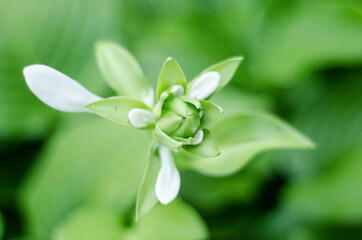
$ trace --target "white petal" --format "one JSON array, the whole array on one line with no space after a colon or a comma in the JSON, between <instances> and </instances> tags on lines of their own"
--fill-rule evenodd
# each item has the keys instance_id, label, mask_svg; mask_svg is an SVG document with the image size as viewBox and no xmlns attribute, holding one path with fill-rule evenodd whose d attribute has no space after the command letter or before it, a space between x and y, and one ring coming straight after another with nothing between
<instances>
[{"instance_id":1,"label":"white petal","mask_svg":"<svg viewBox=\"0 0 362 240\"><path fill-rule=\"evenodd\" d=\"M202 130L198 130L195 135L194 142L193 140L192 145L196 145L201 143L203 139L204 135L204 132Z\"/></svg>"},{"instance_id":2,"label":"white petal","mask_svg":"<svg viewBox=\"0 0 362 240\"><path fill-rule=\"evenodd\" d=\"M175 97L182 96L184 94L184 90L183 86L179 85L175 85L171 86L171 87L169 91L173 93Z\"/></svg>"},{"instance_id":3,"label":"white petal","mask_svg":"<svg viewBox=\"0 0 362 240\"><path fill-rule=\"evenodd\" d=\"M147 106L151 108L154 106L154 100L155 96L153 95L155 95L154 90L151 86L148 91L147 95L144 101Z\"/></svg>"},{"instance_id":4,"label":"white petal","mask_svg":"<svg viewBox=\"0 0 362 240\"><path fill-rule=\"evenodd\" d=\"M32 65L24 68L23 72L27 84L31 91L43 102L51 107L64 112L89 112L85 109L83 107L93 102L101 100L102 98L90 92L77 82L65 75L50 67L43 65Z\"/></svg>"},{"instance_id":5,"label":"white petal","mask_svg":"<svg viewBox=\"0 0 362 240\"><path fill-rule=\"evenodd\" d=\"M174 200L178 194L180 187L180 176L178 171L174 163L174 160L170 151L167 147L161 145L159 148L159 152L161 163L161 168L157 178L156 185L156 195L159 200L162 204L167 204Z\"/></svg>"},{"instance_id":6,"label":"white petal","mask_svg":"<svg viewBox=\"0 0 362 240\"><path fill-rule=\"evenodd\" d=\"M145 109L135 108L131 110L130 110L128 114L128 117L132 125L137 128L141 128L155 123L155 119L151 111Z\"/></svg>"},{"instance_id":7,"label":"white petal","mask_svg":"<svg viewBox=\"0 0 362 240\"><path fill-rule=\"evenodd\" d=\"M206 99L208 97L213 93L214 93L217 88L220 81L220 74L217 72L212 71L204 74L199 77L191 87L188 91L187 95L198 100Z\"/></svg>"},{"instance_id":8,"label":"white petal","mask_svg":"<svg viewBox=\"0 0 362 240\"><path fill-rule=\"evenodd\" d=\"M203 115L203 111L200 111L198 114L200 118L201 119Z\"/></svg>"}]
</instances>

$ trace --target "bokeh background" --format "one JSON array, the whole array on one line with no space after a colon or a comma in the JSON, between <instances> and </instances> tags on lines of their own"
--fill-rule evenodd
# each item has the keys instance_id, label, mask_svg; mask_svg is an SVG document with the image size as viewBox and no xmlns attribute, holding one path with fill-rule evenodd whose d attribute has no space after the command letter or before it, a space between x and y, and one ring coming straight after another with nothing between
<instances>
[{"instance_id":1,"label":"bokeh background","mask_svg":"<svg viewBox=\"0 0 362 240\"><path fill-rule=\"evenodd\" d=\"M211 64L232 56L243 55L245 59L229 86L221 92L215 101L225 108L232 110L247 108L266 110L280 116L318 144L316 150L274 151L261 154L234 175L222 178L206 177L192 171L182 171L181 201L174 204L168 212L159 207L138 228L140 232L148 234L142 239L157 239L157 231L167 231L176 236L180 232L201 231L194 226L207 226L210 239L291 239L295 240L332 239L362 239L362 2L358 0L187 0L180 1L160 0L105 0L99 1L77 0L0 0L0 217L0 234L6 239L138 239L117 236L119 229L131 228L130 218L137 190L144 168L148 139L138 131L132 130L93 115L60 113L44 105L27 89L22 73L23 67L36 63L46 64L77 80L94 93L106 97L115 94L107 86L97 67L94 54L94 44L100 40L113 40L127 47L138 59L148 79L155 86L163 61L170 56L177 60L189 79ZM183 215L186 220L180 223L176 217ZM169 226L159 219L166 219Z\"/></svg>"}]
</instances>

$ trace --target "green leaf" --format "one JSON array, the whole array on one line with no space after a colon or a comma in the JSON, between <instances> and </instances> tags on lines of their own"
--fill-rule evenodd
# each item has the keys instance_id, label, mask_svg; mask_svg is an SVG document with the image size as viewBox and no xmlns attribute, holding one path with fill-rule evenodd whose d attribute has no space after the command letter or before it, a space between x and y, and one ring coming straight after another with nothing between
<instances>
[{"instance_id":1,"label":"green leaf","mask_svg":"<svg viewBox=\"0 0 362 240\"><path fill-rule=\"evenodd\" d=\"M195 82L200 76L208 72L214 71L219 73L220 75L220 82L215 92L215 93L227 85L232 78L238 67L240 63L243 59L243 57L239 56L241 57L236 57L230 58L214 65L210 67L203 71L198 75L189 83L188 88L189 89Z\"/></svg>"},{"instance_id":2,"label":"green leaf","mask_svg":"<svg viewBox=\"0 0 362 240\"><path fill-rule=\"evenodd\" d=\"M103 74L105 78L108 83L119 95L138 99L142 101L146 100L149 93L150 85L145 79L141 68L137 61L130 52L121 46L115 43L111 42L102 41L97 43L96 48L96 55L98 63Z\"/></svg>"},{"instance_id":3,"label":"green leaf","mask_svg":"<svg viewBox=\"0 0 362 240\"><path fill-rule=\"evenodd\" d=\"M34 235L34 239L48 239L56 226L80 207L87 205L111 208L115 212L125 213L134 206L137 193L147 162L147 157L149 150L150 138L146 131L138 131L89 114L68 115L70 119L79 118L76 124L70 125L69 123L60 125L44 147L36 164L26 180L19 197L23 211L27 220L26 224L29 234Z\"/></svg>"},{"instance_id":4,"label":"green leaf","mask_svg":"<svg viewBox=\"0 0 362 240\"><path fill-rule=\"evenodd\" d=\"M185 92L187 85L186 79L182 70L175 60L171 59L173 58L168 58L165 62L161 70L158 81L157 92L157 98L159 99L162 93L167 90L174 85L181 85L184 89Z\"/></svg>"},{"instance_id":5,"label":"green leaf","mask_svg":"<svg viewBox=\"0 0 362 240\"><path fill-rule=\"evenodd\" d=\"M218 106L217 105L210 102L204 100L200 100L202 110L203 114L201 120L201 128L205 128L211 125L223 115L223 110Z\"/></svg>"},{"instance_id":6,"label":"green leaf","mask_svg":"<svg viewBox=\"0 0 362 240\"><path fill-rule=\"evenodd\" d=\"M119 214L117 211L96 207L83 208L67 217L67 220L60 224L54 235L53 240L77 240L81 239L94 240L102 239L113 240L145 240L183 240L206 239L208 238L207 228L200 216L195 210L184 203L176 200L166 206L159 205L146 215L139 220L136 224L130 223L126 215Z\"/></svg>"},{"instance_id":7,"label":"green leaf","mask_svg":"<svg viewBox=\"0 0 362 240\"><path fill-rule=\"evenodd\" d=\"M280 120L266 113L251 111L246 111L240 114L223 118L214 125L210 130L215 134L220 150L221 154L214 158L196 158L185 153L176 154L175 156L180 158L180 160L188 160L189 165L196 170L205 174L219 176L232 174L244 166L257 154L267 150L276 149L301 148L314 148L313 143L299 132Z\"/></svg>"},{"instance_id":8,"label":"green leaf","mask_svg":"<svg viewBox=\"0 0 362 240\"><path fill-rule=\"evenodd\" d=\"M215 138L209 130L205 129L203 129L204 135L203 140L200 144L196 145L184 145L183 148L185 151L204 157L209 158L218 156L220 153L217 143Z\"/></svg>"},{"instance_id":9,"label":"green leaf","mask_svg":"<svg viewBox=\"0 0 362 240\"><path fill-rule=\"evenodd\" d=\"M55 240L76 240L81 239L94 240L105 239L110 240L125 239L124 236L126 229L124 225L120 224L120 218L117 213L106 209L90 208L83 208L70 215L68 219L61 224L56 230L52 239Z\"/></svg>"},{"instance_id":10,"label":"green leaf","mask_svg":"<svg viewBox=\"0 0 362 240\"><path fill-rule=\"evenodd\" d=\"M136 207L136 215L135 219L137 221L145 214L154 207L158 200L155 193L155 187L158 174L161 167L160 161L158 156L157 149L155 145L153 145L150 150L148 161L145 171L144 175L141 182L138 193Z\"/></svg>"},{"instance_id":11,"label":"green leaf","mask_svg":"<svg viewBox=\"0 0 362 240\"><path fill-rule=\"evenodd\" d=\"M358 148L339 158L335 164L331 165L324 171L313 177L291 183L285 190L282 202L286 209L290 209L296 214L304 219L328 223L340 223L357 224L361 222L362 218L362 193L361 189L362 177L362 163L361 159L362 153L362 148Z\"/></svg>"},{"instance_id":12,"label":"green leaf","mask_svg":"<svg viewBox=\"0 0 362 240\"><path fill-rule=\"evenodd\" d=\"M155 129L155 135L158 141L165 146L169 148L174 150L178 150L182 145L182 142L179 142L175 140L163 132L156 124Z\"/></svg>"},{"instance_id":13,"label":"green leaf","mask_svg":"<svg viewBox=\"0 0 362 240\"><path fill-rule=\"evenodd\" d=\"M45 64L58 70L75 79L92 92L101 93L103 85L96 85L100 82L96 69L96 65L93 61L92 47L97 39L113 34L116 24L112 19L118 15L110 6L111 1L107 0L91 4L85 0L79 0L76 4L71 0L55 0L50 2L41 0L16 0L12 1L0 0L0 9L7 9L1 12L0 17L0 111L0 138L9 141L4 138L19 139L36 139L45 138L58 121L59 117L62 113L54 110L39 101L26 85L22 71L25 66L37 63ZM82 73L86 71L90 74L86 78ZM87 18L91 15L95 18Z\"/></svg>"},{"instance_id":14,"label":"green leaf","mask_svg":"<svg viewBox=\"0 0 362 240\"><path fill-rule=\"evenodd\" d=\"M143 240L143 239L154 240L185 240L204 239L208 239L208 230L202 219L194 209L179 200L175 200L167 205L157 205L155 208L142 218L139 221L134 227L136 239Z\"/></svg>"},{"instance_id":15,"label":"green leaf","mask_svg":"<svg viewBox=\"0 0 362 240\"><path fill-rule=\"evenodd\" d=\"M0 214L0 239L2 239L5 229L5 225L3 217L1 213Z\"/></svg>"},{"instance_id":16,"label":"green leaf","mask_svg":"<svg viewBox=\"0 0 362 240\"><path fill-rule=\"evenodd\" d=\"M143 109L150 110L146 104L138 100L125 97L110 97L112 98L104 99L90 104L84 107L96 113L101 116L111 120L128 126L132 126L129 120L128 115L129 111L135 108L139 108Z\"/></svg>"}]
</instances>

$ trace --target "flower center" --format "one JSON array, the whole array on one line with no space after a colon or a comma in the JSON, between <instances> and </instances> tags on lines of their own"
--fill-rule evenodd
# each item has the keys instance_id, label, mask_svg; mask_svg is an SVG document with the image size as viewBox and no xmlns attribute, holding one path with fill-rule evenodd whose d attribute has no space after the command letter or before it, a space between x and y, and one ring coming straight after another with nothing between
<instances>
[{"instance_id":1,"label":"flower center","mask_svg":"<svg viewBox=\"0 0 362 240\"><path fill-rule=\"evenodd\" d=\"M172 137L179 137L183 138L194 137L195 133L198 129L200 125L200 120L199 111L193 104L183 101L178 98L173 99L168 101L164 104L162 111L161 116L157 124L160 128L163 131L167 134Z\"/></svg>"}]
</instances>

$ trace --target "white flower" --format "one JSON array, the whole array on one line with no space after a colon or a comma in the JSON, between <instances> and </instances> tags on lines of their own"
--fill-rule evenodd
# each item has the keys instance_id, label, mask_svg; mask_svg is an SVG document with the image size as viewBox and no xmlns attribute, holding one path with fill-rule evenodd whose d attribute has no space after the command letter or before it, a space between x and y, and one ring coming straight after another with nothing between
<instances>
[{"instance_id":1,"label":"white flower","mask_svg":"<svg viewBox=\"0 0 362 240\"><path fill-rule=\"evenodd\" d=\"M25 77L26 82L31 91L42 101L51 107L60 111L69 112L93 112L84 107L104 99L87 90L77 82L69 77L50 67L38 64L26 67L23 72ZM158 174L155 189L155 194L161 203L167 204L177 197L180 186L180 175L175 165L171 151L167 147L160 145L158 150L161 162L161 168ZM201 100L207 98L214 93L218 86L220 79L219 73L215 72L207 72L199 77L193 84L185 95L196 100ZM132 108L127 114L130 124L137 128L143 128L150 125L155 124L156 119L151 110L140 108ZM178 85L172 85L168 91L172 93L175 97L183 96L185 92L184 86ZM148 95L143 101L150 109L154 104L154 90L150 87ZM204 137L204 133L201 129L196 132L195 137L191 145L196 145L201 143ZM203 114L201 110L198 115L201 118Z\"/></svg>"}]
</instances>

